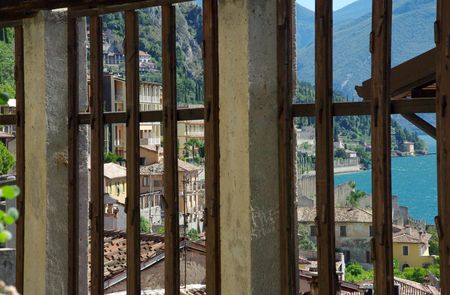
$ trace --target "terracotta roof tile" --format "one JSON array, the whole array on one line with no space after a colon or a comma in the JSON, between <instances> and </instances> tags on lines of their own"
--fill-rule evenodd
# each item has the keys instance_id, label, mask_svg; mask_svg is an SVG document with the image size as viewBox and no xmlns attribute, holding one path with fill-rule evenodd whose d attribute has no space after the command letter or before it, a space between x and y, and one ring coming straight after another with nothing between
<instances>
[{"instance_id":1,"label":"terracotta roof tile","mask_svg":"<svg viewBox=\"0 0 450 295\"><path fill-rule=\"evenodd\" d=\"M370 211L360 208L335 208L335 218L336 222L357 222L372 223L372 214ZM297 207L298 221L301 222L314 222L316 215L316 209L307 207Z\"/></svg>"}]
</instances>

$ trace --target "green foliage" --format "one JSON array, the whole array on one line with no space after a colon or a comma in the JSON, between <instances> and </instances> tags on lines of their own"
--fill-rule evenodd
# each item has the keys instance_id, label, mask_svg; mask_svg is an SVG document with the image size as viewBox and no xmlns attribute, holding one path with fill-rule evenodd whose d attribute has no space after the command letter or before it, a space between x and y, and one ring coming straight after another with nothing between
<instances>
[{"instance_id":1,"label":"green foliage","mask_svg":"<svg viewBox=\"0 0 450 295\"><path fill-rule=\"evenodd\" d=\"M203 82L202 51L201 47L202 39L202 12L200 7L194 3L184 3L176 6L176 53L177 65L176 69L177 91L177 103L184 104L201 103L203 99ZM139 49L147 53L151 56L151 60L160 70L162 61L161 22L161 9L159 8L147 8L139 10L139 24L140 30ZM122 44L124 37L124 23L123 14L118 13L114 14L107 14L103 16L104 30L105 35L111 40ZM144 81L161 83L161 71L141 73L141 79ZM118 73L124 74L124 68L119 66Z\"/></svg>"},{"instance_id":2,"label":"green foliage","mask_svg":"<svg viewBox=\"0 0 450 295\"><path fill-rule=\"evenodd\" d=\"M104 154L104 162L107 163L116 163L121 162L126 160L122 157L114 153L108 152Z\"/></svg>"},{"instance_id":3,"label":"green foliage","mask_svg":"<svg viewBox=\"0 0 450 295\"><path fill-rule=\"evenodd\" d=\"M4 144L0 142L0 171L2 174L6 174L10 172L10 171L13 167L15 163L15 158L13 154L8 150Z\"/></svg>"},{"instance_id":4,"label":"green foliage","mask_svg":"<svg viewBox=\"0 0 450 295\"><path fill-rule=\"evenodd\" d=\"M14 67L14 50L13 45L11 42L13 38L11 36L6 38L6 41L2 41L0 37L0 92L3 98L4 93L10 97L15 97L15 90ZM1 36L4 33L0 33ZM4 32L3 30L0 32Z\"/></svg>"},{"instance_id":5,"label":"green foliage","mask_svg":"<svg viewBox=\"0 0 450 295\"><path fill-rule=\"evenodd\" d=\"M151 229L151 226L149 220L142 216L140 216L140 232L143 233L150 233Z\"/></svg>"},{"instance_id":6,"label":"green foliage","mask_svg":"<svg viewBox=\"0 0 450 295\"><path fill-rule=\"evenodd\" d=\"M334 118L334 137L335 141L339 135L346 143L352 143L353 148L361 159L361 163L366 170L370 165L370 153L365 151L363 146L371 142L371 129L370 116L339 116ZM396 121L392 119L392 146L394 149L403 150L403 145L404 141L408 141L413 142L418 150L427 150L426 143L418 137L418 133L405 129ZM297 87L295 101L297 103L310 103L314 102L315 92L314 86L306 82L297 82ZM299 129L305 126L310 126L314 124L314 118L308 118L302 117L295 120L296 125ZM333 96L333 102L343 102L348 101L348 98L334 91ZM343 156L342 151L338 151L339 155Z\"/></svg>"},{"instance_id":7,"label":"green foliage","mask_svg":"<svg viewBox=\"0 0 450 295\"><path fill-rule=\"evenodd\" d=\"M348 205L352 207L359 207L359 201L366 196L366 193L356 188L356 184L354 182L350 182L349 184L352 188L353 189L349 196L348 196L346 200Z\"/></svg>"},{"instance_id":8,"label":"green foliage","mask_svg":"<svg viewBox=\"0 0 450 295\"><path fill-rule=\"evenodd\" d=\"M429 251L430 255L439 255L439 238L437 234L437 232L435 228L430 227L427 231L427 233L431 234L431 237L429 241Z\"/></svg>"},{"instance_id":9,"label":"green foliage","mask_svg":"<svg viewBox=\"0 0 450 295\"><path fill-rule=\"evenodd\" d=\"M299 223L298 230L298 239L299 249L302 250L311 250L316 251L317 249L316 244L311 240L309 235L309 231L306 225L300 224Z\"/></svg>"},{"instance_id":10,"label":"green foliage","mask_svg":"<svg viewBox=\"0 0 450 295\"><path fill-rule=\"evenodd\" d=\"M346 266L346 273L345 277L346 281L353 283L357 283L369 280L373 280L374 276L373 270L365 270L360 264L356 263L351 263Z\"/></svg>"},{"instance_id":11,"label":"green foliage","mask_svg":"<svg viewBox=\"0 0 450 295\"><path fill-rule=\"evenodd\" d=\"M165 233L165 228L164 227L160 227L157 232L159 233L157 234L164 235Z\"/></svg>"},{"instance_id":12,"label":"green foliage","mask_svg":"<svg viewBox=\"0 0 450 295\"><path fill-rule=\"evenodd\" d=\"M198 164L199 164L203 161L205 154L204 145L204 141L196 139L190 139L184 143L184 154L185 158L191 158L193 163L194 162Z\"/></svg>"},{"instance_id":13,"label":"green foliage","mask_svg":"<svg viewBox=\"0 0 450 295\"><path fill-rule=\"evenodd\" d=\"M16 222L19 217L19 213L16 208L10 207L6 212L0 209L0 245L5 243L12 238L12 233L7 230L7 226L12 224ZM9 200L15 199L20 193L20 189L16 186L3 186L0 190L0 197Z\"/></svg>"},{"instance_id":14,"label":"green foliage","mask_svg":"<svg viewBox=\"0 0 450 295\"><path fill-rule=\"evenodd\" d=\"M198 241L200 238L198 231L195 229L190 229L188 233L187 234L190 240L193 241Z\"/></svg>"},{"instance_id":15,"label":"green foliage","mask_svg":"<svg viewBox=\"0 0 450 295\"><path fill-rule=\"evenodd\" d=\"M335 158L344 159L348 159L349 157L350 156L346 153L345 149L339 148L335 150L334 155Z\"/></svg>"}]
</instances>

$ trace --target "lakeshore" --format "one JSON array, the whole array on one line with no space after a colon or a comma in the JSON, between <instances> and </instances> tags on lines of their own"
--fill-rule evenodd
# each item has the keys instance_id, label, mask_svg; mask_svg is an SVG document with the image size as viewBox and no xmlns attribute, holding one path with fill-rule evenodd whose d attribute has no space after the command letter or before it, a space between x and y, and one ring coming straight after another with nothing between
<instances>
[{"instance_id":1,"label":"lakeshore","mask_svg":"<svg viewBox=\"0 0 450 295\"><path fill-rule=\"evenodd\" d=\"M422 220L429 224L434 224L434 218L437 214L437 204L436 141L432 138L428 136L420 136L428 145L429 154L421 156L397 157L392 157L392 194L398 196L400 205L407 206L409 209L410 216L416 219ZM371 170L362 170L362 171L351 173L340 173L335 175L335 185L343 184L349 181L355 181L358 189L359 189L371 195Z\"/></svg>"}]
</instances>

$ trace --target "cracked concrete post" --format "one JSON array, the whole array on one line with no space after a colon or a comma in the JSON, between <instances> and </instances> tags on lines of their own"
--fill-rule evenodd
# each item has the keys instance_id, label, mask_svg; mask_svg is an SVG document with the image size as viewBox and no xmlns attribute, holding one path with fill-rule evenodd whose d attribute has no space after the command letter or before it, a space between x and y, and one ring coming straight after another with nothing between
<instances>
[{"instance_id":1,"label":"cracked concrete post","mask_svg":"<svg viewBox=\"0 0 450 295\"><path fill-rule=\"evenodd\" d=\"M220 134L220 177L221 199L220 205L221 231L221 264L222 294L281 294L280 282L279 231L279 217L278 146L277 85L276 0L224 0L219 2Z\"/></svg>"},{"instance_id":2,"label":"cracked concrete post","mask_svg":"<svg viewBox=\"0 0 450 295\"><path fill-rule=\"evenodd\" d=\"M25 124L26 189L25 198L26 207L25 216L25 253L24 294L68 294L67 286L68 278L68 187L68 139L67 108L68 100L67 35L66 12L40 12L34 17L24 21L25 112L26 119Z\"/></svg>"}]
</instances>

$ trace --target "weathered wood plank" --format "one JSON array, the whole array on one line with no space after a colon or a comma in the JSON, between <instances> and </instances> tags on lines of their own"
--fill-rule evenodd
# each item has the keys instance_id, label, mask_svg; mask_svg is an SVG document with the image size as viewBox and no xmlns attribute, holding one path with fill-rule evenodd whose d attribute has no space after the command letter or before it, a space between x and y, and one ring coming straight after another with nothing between
<instances>
[{"instance_id":1,"label":"weathered wood plank","mask_svg":"<svg viewBox=\"0 0 450 295\"><path fill-rule=\"evenodd\" d=\"M69 221L68 225L69 237L69 284L68 289L72 295L79 294L78 274L79 268L79 203L78 185L79 183L78 173L79 167L78 144L78 133L79 127L77 115L79 111L78 100L78 55L77 20L73 18L68 18L68 36L67 38L68 44L68 130L69 137L68 139L68 182L69 186L68 205L68 215Z\"/></svg>"},{"instance_id":2,"label":"weathered wood plank","mask_svg":"<svg viewBox=\"0 0 450 295\"><path fill-rule=\"evenodd\" d=\"M450 139L449 135L450 129L450 109L449 105L450 91L450 2L446 0L438 0L437 25L437 38L436 71L437 93L436 101L437 141L438 186L438 215L436 219L440 240L439 244L440 248L440 260L441 294L450 294L450 169Z\"/></svg>"},{"instance_id":3,"label":"weathered wood plank","mask_svg":"<svg viewBox=\"0 0 450 295\"><path fill-rule=\"evenodd\" d=\"M296 261L298 258L297 239L297 217L295 192L294 155L295 148L293 138L293 128L292 105L295 83L294 65L295 61L294 55L295 49L294 45L295 31L295 1L285 0L277 1L277 80L278 96L277 100L278 108L278 120L279 186L279 214L280 220L279 224L280 236L280 274L281 290L282 294L298 294L299 290L299 284L298 265Z\"/></svg>"},{"instance_id":4,"label":"weathered wood plank","mask_svg":"<svg viewBox=\"0 0 450 295\"><path fill-rule=\"evenodd\" d=\"M203 49L204 65L204 105L206 112L200 111L204 113L205 131L205 191L206 213L206 236L207 240L206 244L207 248L206 257L206 286L208 294L217 295L221 294L220 273L221 268L220 259L220 216L219 159L220 155L219 146L219 98L218 65L218 0L203 0L203 27L204 45Z\"/></svg>"},{"instance_id":5,"label":"weathered wood plank","mask_svg":"<svg viewBox=\"0 0 450 295\"><path fill-rule=\"evenodd\" d=\"M103 93L102 89L103 71L103 58L102 49L103 45L102 38L102 21L100 17L94 16L90 18L90 63L92 95L90 100L92 113L91 118L91 197L90 205L91 221L91 294L100 295L104 293L103 286L104 260L103 253L104 245L103 241L104 237L104 182L103 178L104 138L103 105Z\"/></svg>"},{"instance_id":6,"label":"weathered wood plank","mask_svg":"<svg viewBox=\"0 0 450 295\"><path fill-rule=\"evenodd\" d=\"M165 294L172 295L178 295L180 284L180 264L179 241L179 213L178 190L177 123L176 119L177 115L176 90L176 56L175 7L171 5L164 5L162 8L162 63L163 87L164 91L163 100L163 119L164 141L164 197L166 202L165 215Z\"/></svg>"},{"instance_id":7,"label":"weathered wood plank","mask_svg":"<svg viewBox=\"0 0 450 295\"><path fill-rule=\"evenodd\" d=\"M316 121L316 181L317 217L318 235L317 239L318 247L318 259L319 295L325 295L336 294L337 290L337 277L335 271L335 253L334 198L333 145L332 87L332 1L328 0L316 0L316 12L315 17L316 39L315 59L316 95L315 111Z\"/></svg>"},{"instance_id":8,"label":"weathered wood plank","mask_svg":"<svg viewBox=\"0 0 450 295\"><path fill-rule=\"evenodd\" d=\"M401 115L411 123L423 131L427 134L435 139L436 139L436 128L420 117L418 115L414 114L403 114Z\"/></svg>"},{"instance_id":9,"label":"weathered wood plank","mask_svg":"<svg viewBox=\"0 0 450 295\"><path fill-rule=\"evenodd\" d=\"M125 14L125 49L126 71L126 108L128 116L126 135L126 149L127 171L126 177L127 185L127 251L127 294L140 294L140 204L139 200L140 192L140 175L139 164L140 154L139 143L140 145L139 132L140 128L139 121L139 110L140 106L139 99L139 91L140 87L139 74L139 28L137 12L128 10Z\"/></svg>"},{"instance_id":10,"label":"weathered wood plank","mask_svg":"<svg viewBox=\"0 0 450 295\"><path fill-rule=\"evenodd\" d=\"M17 26L15 29L15 72L16 94L16 112L15 116L16 130L16 170L17 184L21 190L21 192L17 199L17 207L20 217L16 223L16 286L19 293L23 293L24 263L24 243L25 221L25 166L25 101L24 78L24 54L23 47L24 43L22 26Z\"/></svg>"},{"instance_id":11,"label":"weathered wood plank","mask_svg":"<svg viewBox=\"0 0 450 295\"><path fill-rule=\"evenodd\" d=\"M392 0L373 0L372 21L372 58L371 117L372 139L372 192L374 240L373 244L375 273L374 285L377 294L393 295L393 263L392 240L392 200L391 193L391 139L390 135L391 121L391 94L390 90L391 46Z\"/></svg>"}]
</instances>

